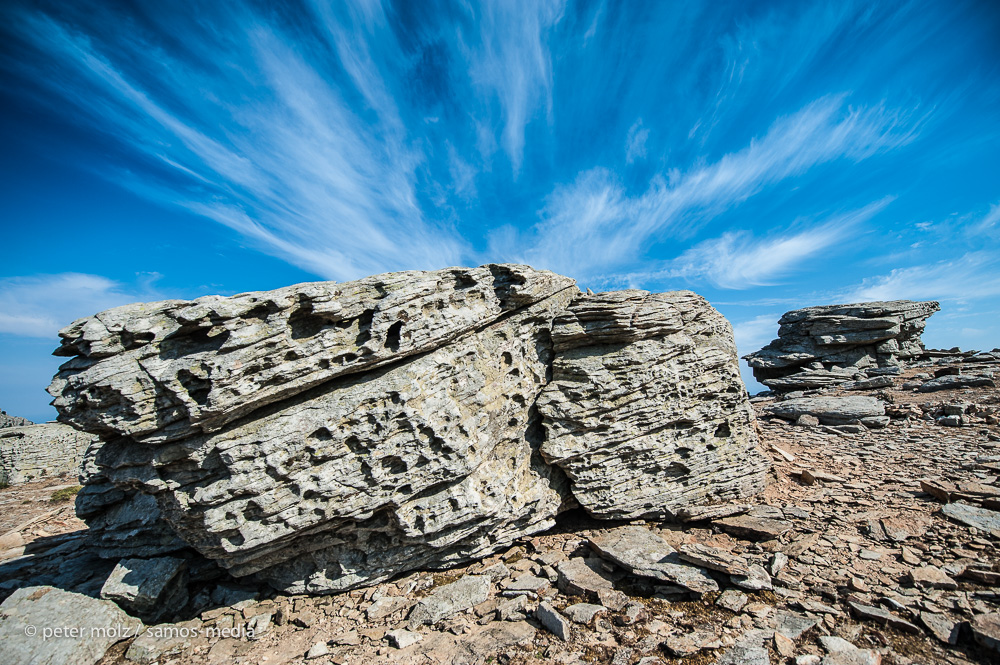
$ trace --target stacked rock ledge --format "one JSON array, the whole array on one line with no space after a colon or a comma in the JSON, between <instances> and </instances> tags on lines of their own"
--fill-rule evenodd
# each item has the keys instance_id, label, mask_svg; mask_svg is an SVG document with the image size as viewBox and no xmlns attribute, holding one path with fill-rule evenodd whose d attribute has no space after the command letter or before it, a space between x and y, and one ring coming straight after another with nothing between
<instances>
[{"instance_id":1,"label":"stacked rock ledge","mask_svg":"<svg viewBox=\"0 0 1000 665\"><path fill-rule=\"evenodd\" d=\"M77 505L100 555L110 559L174 555L211 561L237 577L251 576L287 593L330 593L372 584L413 569L446 567L485 556L528 534L549 529L560 512L578 504L597 518L665 517L686 507L747 496L762 489L769 461L757 448L753 414L739 376L731 327L705 300L690 292L653 294L636 290L584 296L571 279L525 266L507 264L381 275L346 283L319 282L236 296L128 305L77 321L62 331L59 355L70 356L49 388L62 421L102 437L87 453Z\"/></svg>"},{"instance_id":2,"label":"stacked rock ledge","mask_svg":"<svg viewBox=\"0 0 1000 665\"><path fill-rule=\"evenodd\" d=\"M922 355L925 350L920 338L928 317L941 309L936 301L895 301L810 307L786 312L779 321L778 338L760 350L745 356L757 380L775 391L791 391L825 387L885 374L898 373L902 362Z\"/></svg>"}]
</instances>

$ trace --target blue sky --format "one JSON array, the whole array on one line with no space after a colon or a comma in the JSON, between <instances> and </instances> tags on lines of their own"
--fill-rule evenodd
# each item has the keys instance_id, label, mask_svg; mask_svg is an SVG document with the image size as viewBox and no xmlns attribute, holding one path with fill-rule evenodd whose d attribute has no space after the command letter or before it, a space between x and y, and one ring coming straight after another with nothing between
<instances>
[{"instance_id":1,"label":"blue sky","mask_svg":"<svg viewBox=\"0 0 1000 665\"><path fill-rule=\"evenodd\" d=\"M943 304L924 337L931 346L1000 347L1000 6L995 2L515 2L499 2L93 3L76 3L6 2L0 10L0 114L3 259L0 269L0 408L38 421L55 416L43 389L61 361L50 356L58 329L81 316L127 302L271 288L319 278L343 281L379 272L514 261L563 272L589 288L691 289L704 295L733 322L742 354L772 339L780 313L795 307L876 299L939 299Z\"/></svg>"}]
</instances>

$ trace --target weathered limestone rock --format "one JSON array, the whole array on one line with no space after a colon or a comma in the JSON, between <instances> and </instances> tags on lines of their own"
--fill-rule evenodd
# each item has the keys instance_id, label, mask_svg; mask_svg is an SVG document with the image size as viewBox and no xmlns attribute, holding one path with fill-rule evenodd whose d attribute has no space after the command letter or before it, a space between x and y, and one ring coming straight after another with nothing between
<instances>
[{"instance_id":1,"label":"weathered limestone rock","mask_svg":"<svg viewBox=\"0 0 1000 665\"><path fill-rule=\"evenodd\" d=\"M841 397L805 397L783 400L765 407L763 414L794 421L805 415L816 417L820 423L828 425L839 425L856 423L866 418L882 416L885 412L885 404L874 397L853 395Z\"/></svg>"},{"instance_id":2,"label":"weathered limestone rock","mask_svg":"<svg viewBox=\"0 0 1000 665\"><path fill-rule=\"evenodd\" d=\"M112 603L46 586L36 586L18 589L0 605L0 643L5 663L30 663L34 665L92 665L100 660L111 645L136 636L143 625L140 621L128 615Z\"/></svg>"},{"instance_id":3,"label":"weathered limestone rock","mask_svg":"<svg viewBox=\"0 0 1000 665\"><path fill-rule=\"evenodd\" d=\"M87 454L78 504L102 556L147 558L185 550L184 557L200 554L238 577L251 575L289 593L327 593L368 585L413 569L443 567L484 556L522 536L549 528L558 512L579 502L600 518L663 514L710 500L742 497L763 488L768 459L757 449L750 406L740 381L730 325L701 298L688 292L649 295L641 291L583 297L569 279L523 266L496 266L390 274L344 284L314 283L268 292L126 306L79 321L63 331L60 354L73 355L50 385L61 419L103 435ZM571 452L574 438L586 450Z\"/></svg>"},{"instance_id":4,"label":"weathered limestone rock","mask_svg":"<svg viewBox=\"0 0 1000 665\"><path fill-rule=\"evenodd\" d=\"M540 450L547 461L564 469L571 480L574 498L593 516L611 519L670 516L675 508L748 496L763 488L769 461L758 449L752 413L739 372L730 324L701 297L689 292L651 294L642 290L579 296L556 321L551 335L556 353L552 379L537 401L548 435Z\"/></svg>"},{"instance_id":5,"label":"weathered limestone rock","mask_svg":"<svg viewBox=\"0 0 1000 665\"><path fill-rule=\"evenodd\" d=\"M73 358L62 366L49 388L62 421L94 433L129 436L138 441L159 442L177 439L202 431L211 432L255 410L341 376L373 369L438 347L499 318L503 314L534 303L574 285L572 279L523 266L492 265L471 269L389 273L347 283L317 282L230 297L208 296L189 302L174 300L118 307L77 321L60 332L62 344L55 354Z\"/></svg>"},{"instance_id":6,"label":"weathered limestone rock","mask_svg":"<svg viewBox=\"0 0 1000 665\"><path fill-rule=\"evenodd\" d=\"M928 317L940 309L938 302L896 301L812 307L786 312L779 321L778 338L759 351L745 356L757 380L775 390L788 391L832 385L865 377L865 371L898 367L901 361L923 354L924 349L920 337Z\"/></svg>"},{"instance_id":7,"label":"weathered limestone rock","mask_svg":"<svg viewBox=\"0 0 1000 665\"><path fill-rule=\"evenodd\" d=\"M44 423L0 428L0 483L16 484L62 474L78 475L86 450L98 438L60 423Z\"/></svg>"}]
</instances>

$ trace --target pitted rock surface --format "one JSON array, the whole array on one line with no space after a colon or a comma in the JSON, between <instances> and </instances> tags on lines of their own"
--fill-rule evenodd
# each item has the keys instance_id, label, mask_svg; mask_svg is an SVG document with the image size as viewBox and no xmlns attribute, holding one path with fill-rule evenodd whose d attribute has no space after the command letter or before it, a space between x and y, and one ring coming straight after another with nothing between
<instances>
[{"instance_id":1,"label":"pitted rock surface","mask_svg":"<svg viewBox=\"0 0 1000 665\"><path fill-rule=\"evenodd\" d=\"M555 322L552 337L556 353L552 381L543 390L538 403L548 435L540 450L545 459L564 469L571 480L574 498L593 516L609 519L667 516L681 507L751 495L762 489L768 461L758 449L753 414L737 369L737 357L730 324L698 295L685 291L657 294L634 290L577 297Z\"/></svg>"},{"instance_id":2,"label":"pitted rock surface","mask_svg":"<svg viewBox=\"0 0 1000 665\"><path fill-rule=\"evenodd\" d=\"M745 357L757 380L775 390L788 391L834 385L866 377L866 371L888 370L899 367L900 362L920 355L925 351L920 337L929 316L941 309L936 301L894 301L812 307L786 312L779 321L778 338L762 349Z\"/></svg>"},{"instance_id":3,"label":"pitted rock surface","mask_svg":"<svg viewBox=\"0 0 1000 665\"><path fill-rule=\"evenodd\" d=\"M390 274L342 284L311 283L269 292L125 306L78 321L62 332L62 355L74 355L49 386L61 419L104 437L89 453L77 509L90 522L98 550L104 556L146 557L192 549L239 577L253 575L283 592L326 593L369 585L413 569L444 567L485 556L520 537L552 527L556 514L579 503L598 518L656 515L718 499L745 497L763 488L768 461L756 447L751 406L740 381L730 325L705 300L691 293L620 292L584 297L568 278L514 264Z\"/></svg>"}]
</instances>

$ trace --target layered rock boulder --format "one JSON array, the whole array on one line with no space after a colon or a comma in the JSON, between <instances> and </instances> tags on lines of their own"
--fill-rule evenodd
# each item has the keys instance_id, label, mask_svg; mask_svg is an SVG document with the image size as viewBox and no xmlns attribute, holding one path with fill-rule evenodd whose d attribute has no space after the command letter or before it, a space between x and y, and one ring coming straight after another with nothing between
<instances>
[{"instance_id":1,"label":"layered rock boulder","mask_svg":"<svg viewBox=\"0 0 1000 665\"><path fill-rule=\"evenodd\" d=\"M779 321L778 338L760 350L745 356L757 380L775 390L788 391L829 386L877 374L897 371L903 361L920 355L925 351L920 337L929 316L941 309L936 301L894 301L812 307L786 312Z\"/></svg>"},{"instance_id":2,"label":"layered rock boulder","mask_svg":"<svg viewBox=\"0 0 1000 665\"><path fill-rule=\"evenodd\" d=\"M82 432L62 423L44 423L0 428L0 484L16 484L66 474L79 475L86 451L97 440L96 436Z\"/></svg>"},{"instance_id":3,"label":"layered rock boulder","mask_svg":"<svg viewBox=\"0 0 1000 665\"><path fill-rule=\"evenodd\" d=\"M547 434L540 453L570 476L574 498L593 515L610 520L665 516L682 507L750 495L762 489L767 460L754 453L754 416L738 371L732 331L728 321L691 291L653 294L643 291L622 291L576 298L554 323L552 334L555 356L552 381L544 388L538 402Z\"/></svg>"},{"instance_id":4,"label":"layered rock boulder","mask_svg":"<svg viewBox=\"0 0 1000 665\"><path fill-rule=\"evenodd\" d=\"M268 292L124 306L78 321L62 331L58 354L72 356L50 385L61 420L103 437L88 453L77 511L87 519L103 557L147 557L191 550L239 576L254 576L288 592L328 593L377 582L410 569L446 566L486 555L526 534L548 529L560 511L579 503L597 517L658 516L678 507L760 490L768 462L758 450L746 395L738 379L735 349L729 324L697 295L634 292L585 296L565 277L512 264L469 269L393 273L342 284L310 283Z\"/></svg>"}]
</instances>

